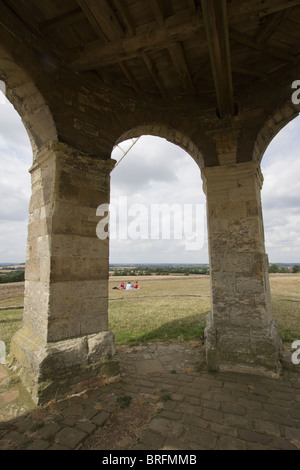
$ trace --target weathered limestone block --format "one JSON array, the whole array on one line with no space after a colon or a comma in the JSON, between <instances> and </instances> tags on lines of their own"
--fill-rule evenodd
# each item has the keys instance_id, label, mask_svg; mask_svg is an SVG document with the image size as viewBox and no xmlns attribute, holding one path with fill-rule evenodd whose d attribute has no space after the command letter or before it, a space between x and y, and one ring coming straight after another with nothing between
<instances>
[{"instance_id":1,"label":"weathered limestone block","mask_svg":"<svg viewBox=\"0 0 300 470\"><path fill-rule=\"evenodd\" d=\"M99 240L96 234L96 228L100 218L96 216L97 205L109 202L109 185L110 173L113 163L110 159L106 161L96 159L76 151L63 144L53 142L40 150L31 170L32 178L32 194L30 209L25 280L24 326L14 337L11 346L11 359L14 365L21 370L24 381L33 392L36 401L41 401L53 391L62 390L69 382L80 381L88 374L100 372L103 365L111 362L114 354L114 338L108 327L108 283L109 249L108 240Z\"/></svg>"},{"instance_id":2,"label":"weathered limestone block","mask_svg":"<svg viewBox=\"0 0 300 470\"><path fill-rule=\"evenodd\" d=\"M212 310L207 318L206 335L207 361L208 368L252 372L270 375L277 375L279 371L279 341L276 321L272 318L268 272L268 261L264 245L264 235L260 194L262 179L259 167L251 162L202 169L202 176L207 197L207 210L211 276Z\"/></svg>"},{"instance_id":3,"label":"weathered limestone block","mask_svg":"<svg viewBox=\"0 0 300 470\"><path fill-rule=\"evenodd\" d=\"M27 387L36 403L41 404L58 395L67 392L72 385L99 374L117 375L118 371L118 363L112 359L115 353L114 344L114 335L109 331L104 331L99 333L61 341L42 343L37 337L33 337L30 331L24 328L17 332L12 341L13 353L10 358L11 367L17 370L25 387Z\"/></svg>"}]
</instances>

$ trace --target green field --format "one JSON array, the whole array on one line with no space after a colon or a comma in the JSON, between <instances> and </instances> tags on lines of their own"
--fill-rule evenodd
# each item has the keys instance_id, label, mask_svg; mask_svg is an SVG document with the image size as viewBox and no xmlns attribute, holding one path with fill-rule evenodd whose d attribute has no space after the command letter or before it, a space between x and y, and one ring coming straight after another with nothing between
<instances>
[{"instance_id":1,"label":"green field","mask_svg":"<svg viewBox=\"0 0 300 470\"><path fill-rule=\"evenodd\" d=\"M119 285L122 280L126 283L129 279L122 279L114 276L109 280L109 327L114 332L117 344L146 342L151 341L169 341L174 339L189 340L201 338L204 332L206 315L210 310L210 276L172 276L165 277L155 276L139 279L140 289L135 291L125 291L112 289ZM278 320L281 338L285 341L289 342L300 338L300 274L275 274L270 276L273 315ZM10 307L22 305L23 300L21 296L0 301L0 307L8 307L4 310L0 310L0 339L5 341L9 353L10 337L22 326L22 310L11 310Z\"/></svg>"},{"instance_id":2,"label":"green field","mask_svg":"<svg viewBox=\"0 0 300 470\"><path fill-rule=\"evenodd\" d=\"M204 332L206 315L210 310L210 290L209 275L195 278L181 276L169 278L155 276L155 277L139 280L140 289L135 291L112 290L114 286L118 286L122 280L114 278L109 283L110 304L109 309L109 322L110 328L115 334L117 343L132 342L139 342L161 340L166 341L176 339L188 340L201 337Z\"/></svg>"}]
</instances>

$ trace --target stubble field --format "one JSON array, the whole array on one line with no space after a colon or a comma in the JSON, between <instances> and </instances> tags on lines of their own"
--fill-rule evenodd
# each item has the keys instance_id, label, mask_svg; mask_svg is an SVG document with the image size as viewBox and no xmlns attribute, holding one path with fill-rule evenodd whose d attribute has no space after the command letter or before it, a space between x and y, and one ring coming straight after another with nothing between
<instances>
[{"instance_id":1,"label":"stubble field","mask_svg":"<svg viewBox=\"0 0 300 470\"><path fill-rule=\"evenodd\" d=\"M203 337L206 316L211 307L210 288L210 276L153 276L138 278L140 289L129 291L113 289L120 285L121 281L127 283L128 279L123 279L116 277L111 277L109 281L109 327L114 332L117 344L140 343L149 341L198 340ZM283 341L290 342L300 338L300 274L272 274L270 280L273 316L278 320L280 333ZM19 283L0 285L0 340L5 341L8 353L11 336L22 326L22 309L11 309L23 305L23 299L24 283ZM133 283L137 279L129 279Z\"/></svg>"}]
</instances>

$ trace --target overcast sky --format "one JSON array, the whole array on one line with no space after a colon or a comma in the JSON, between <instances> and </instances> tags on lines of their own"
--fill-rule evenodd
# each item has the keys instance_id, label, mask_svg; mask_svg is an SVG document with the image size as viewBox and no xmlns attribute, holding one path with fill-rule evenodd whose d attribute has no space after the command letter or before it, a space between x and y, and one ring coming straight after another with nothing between
<instances>
[{"instance_id":1,"label":"overcast sky","mask_svg":"<svg viewBox=\"0 0 300 470\"><path fill-rule=\"evenodd\" d=\"M146 136L141 137L125 157L112 172L111 203L115 216L112 222L112 239L110 245L110 263L208 263L208 257L205 203L200 172L193 159L178 147L162 139ZM262 164L264 183L262 194L266 247L270 263L300 263L300 116L280 132L267 149ZM0 262L25 262L28 213L30 193L30 177L28 170L32 163L32 152L27 134L18 115L6 100L5 104L0 103ZM160 233L156 229L162 220L158 208L164 211L176 209L177 218L169 223L167 218ZM121 150L116 148L112 155L118 161L123 154ZM121 144L124 149L128 148L129 142Z\"/></svg>"}]
</instances>

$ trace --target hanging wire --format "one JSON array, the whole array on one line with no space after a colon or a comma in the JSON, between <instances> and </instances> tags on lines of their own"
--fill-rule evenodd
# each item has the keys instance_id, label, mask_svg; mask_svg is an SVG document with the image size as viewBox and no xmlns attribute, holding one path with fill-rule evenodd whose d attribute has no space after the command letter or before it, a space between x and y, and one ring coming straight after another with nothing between
<instances>
[{"instance_id":1,"label":"hanging wire","mask_svg":"<svg viewBox=\"0 0 300 470\"><path fill-rule=\"evenodd\" d=\"M123 154L119 161L117 162L112 171L115 169L128 153L136 143L139 139L141 137L137 137L139 138L132 139L132 143L131 144L127 150L122 149L119 144L114 147L114 148L118 147L123 153Z\"/></svg>"}]
</instances>

